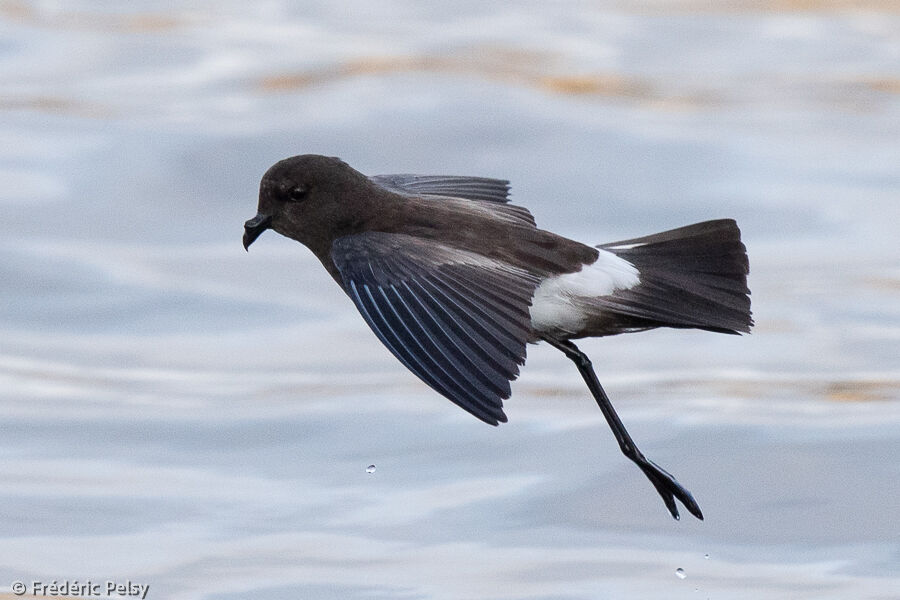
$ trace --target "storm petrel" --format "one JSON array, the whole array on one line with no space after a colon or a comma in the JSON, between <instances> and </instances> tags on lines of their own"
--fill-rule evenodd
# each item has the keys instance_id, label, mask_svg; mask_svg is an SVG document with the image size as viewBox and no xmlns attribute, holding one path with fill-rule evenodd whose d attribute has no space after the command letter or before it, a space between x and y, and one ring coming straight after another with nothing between
<instances>
[{"instance_id":1,"label":"storm petrel","mask_svg":"<svg viewBox=\"0 0 900 600\"><path fill-rule=\"evenodd\" d=\"M588 357L571 341L578 338L613 335L662 327L699 329L723 333L748 332L752 324L747 283L748 259L736 222L729 219L711 220L647 236L592 247L538 228L528 209L508 203L509 182L502 180L460 176L386 175L366 176L333 156L305 155L283 159L268 170L261 180L257 215L246 222L243 243L247 249L267 228L307 245L350 298L374 333L395 357L427 385L479 419L494 426L507 420L502 403L526 358L526 344L545 341L574 362L605 417L623 453L639 467L654 485L673 517L679 519L676 498L699 520L703 514L692 496L674 477L643 455L629 435L600 384Z\"/></svg>"}]
</instances>

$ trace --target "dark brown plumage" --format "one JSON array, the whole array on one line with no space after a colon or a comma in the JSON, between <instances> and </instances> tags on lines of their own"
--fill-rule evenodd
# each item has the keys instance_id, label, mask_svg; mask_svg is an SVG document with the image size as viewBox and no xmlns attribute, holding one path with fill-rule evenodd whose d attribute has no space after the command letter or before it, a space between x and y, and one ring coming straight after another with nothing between
<instances>
[{"instance_id":1,"label":"dark brown plumage","mask_svg":"<svg viewBox=\"0 0 900 600\"><path fill-rule=\"evenodd\" d=\"M694 328L727 333L747 332L752 324L746 277L749 265L736 223L731 220L709 221L645 237L592 247L537 228L528 209L509 204L507 181L476 177L397 175L365 176L338 159L305 154L278 162L262 177L257 215L245 224L245 249L268 227L309 247L354 303L375 334L399 360L428 385L481 420L494 425L507 420L502 406L525 358L527 342L547 341L574 361L604 413L624 453L642 469L660 493L673 516L679 517L674 498L680 499L697 518L703 517L689 492L637 450L597 380L589 361L570 340L661 327Z\"/></svg>"}]
</instances>

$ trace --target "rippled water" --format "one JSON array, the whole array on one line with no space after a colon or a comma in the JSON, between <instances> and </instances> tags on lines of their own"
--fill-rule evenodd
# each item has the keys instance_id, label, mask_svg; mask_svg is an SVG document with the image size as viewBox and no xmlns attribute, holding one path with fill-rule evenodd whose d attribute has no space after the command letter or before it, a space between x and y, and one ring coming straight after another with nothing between
<instances>
[{"instance_id":1,"label":"rippled water","mask_svg":"<svg viewBox=\"0 0 900 600\"><path fill-rule=\"evenodd\" d=\"M164 3L29 2L0 1L0 218L0 481L0 582L111 579L151 584L148 598L309 598L586 600L600 598L889 599L900 589L900 432L900 141L900 18L892 2L737 2L712 8L700 3L385 3L197 2L177 13ZM751 337L660 331L583 343L630 430L647 455L672 471L698 497L707 521L673 521L642 474L623 458L570 363L553 349L536 346L507 406L510 423L496 429L479 423L419 383L385 351L308 250L268 233L246 255L240 245L241 223L254 214L259 176L275 160L305 151L337 155L364 172L422 172L490 175L512 179L514 200L530 208L542 226L594 244L717 217L736 217L750 252L756 329Z\"/></svg>"}]
</instances>

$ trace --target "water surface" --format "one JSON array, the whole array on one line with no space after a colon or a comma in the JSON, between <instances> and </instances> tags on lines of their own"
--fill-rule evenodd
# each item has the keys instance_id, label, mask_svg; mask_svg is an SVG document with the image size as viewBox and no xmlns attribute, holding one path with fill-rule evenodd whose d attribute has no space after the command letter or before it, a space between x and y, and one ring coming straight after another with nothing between
<instances>
[{"instance_id":1,"label":"water surface","mask_svg":"<svg viewBox=\"0 0 900 600\"><path fill-rule=\"evenodd\" d=\"M0 2L0 217L5 226L0 259L0 587L18 580L129 580L150 584L151 599L294 598L584 600L600 598L889 599L900 589L900 467L900 257L896 243L900 214L899 18L891 3L737 2L712 10L700 3L443 3L198 2L176 13L165 3ZM246 255L240 245L243 221L254 214L259 175L275 160L306 151L340 156L365 173L418 172L495 176L512 180L514 201L530 208L541 226L595 244L718 217L737 218L751 257L755 329L750 337L665 330L583 343L641 449L693 490L707 519L673 521L642 474L623 458L570 362L550 348L535 347L506 407L511 423L495 429L481 424L422 385L384 350L309 251L270 232Z\"/></svg>"}]
</instances>

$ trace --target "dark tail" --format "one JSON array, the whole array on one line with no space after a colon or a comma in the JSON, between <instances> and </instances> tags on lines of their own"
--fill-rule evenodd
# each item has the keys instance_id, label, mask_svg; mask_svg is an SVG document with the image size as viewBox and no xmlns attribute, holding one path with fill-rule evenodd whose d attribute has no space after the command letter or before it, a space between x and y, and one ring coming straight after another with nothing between
<instances>
[{"instance_id":1,"label":"dark tail","mask_svg":"<svg viewBox=\"0 0 900 600\"><path fill-rule=\"evenodd\" d=\"M740 231L734 220L724 219L700 223L648 236L598 246L630 262L639 270L640 284L628 290L621 290L602 299L603 307L624 317L637 328L656 327L696 328L725 333L749 332L753 322L751 317L749 291L746 281L749 265L746 249L740 238Z\"/></svg>"}]
</instances>

